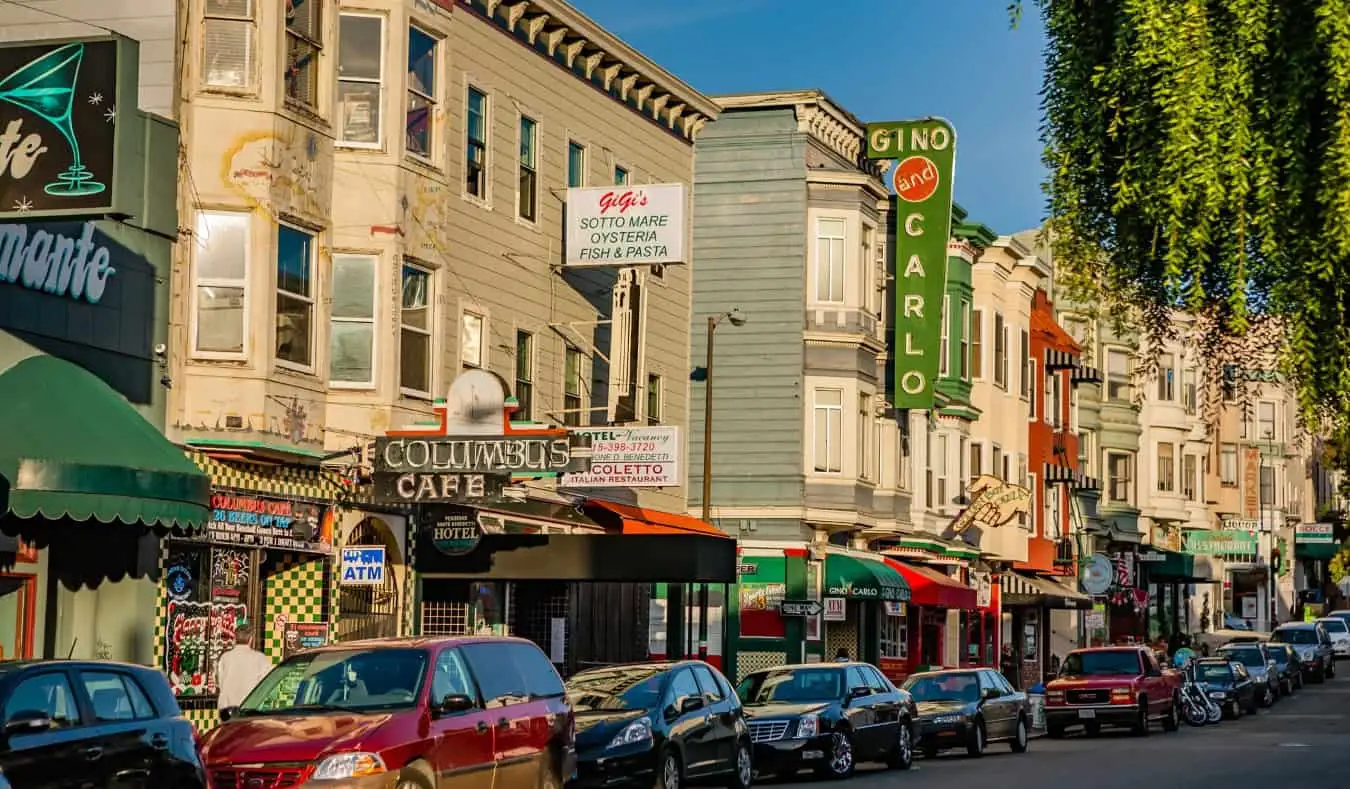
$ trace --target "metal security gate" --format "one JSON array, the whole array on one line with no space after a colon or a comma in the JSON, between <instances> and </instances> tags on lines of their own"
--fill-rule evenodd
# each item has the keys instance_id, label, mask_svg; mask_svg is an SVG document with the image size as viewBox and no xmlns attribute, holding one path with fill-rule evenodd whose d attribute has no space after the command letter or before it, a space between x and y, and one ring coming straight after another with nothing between
<instances>
[{"instance_id":1,"label":"metal security gate","mask_svg":"<svg viewBox=\"0 0 1350 789\"><path fill-rule=\"evenodd\" d=\"M375 586L348 586L340 588L340 616L337 629L339 641L400 636L402 601L396 570L400 566L390 560L396 551L396 546L392 545L379 525L368 518L356 527L347 543L347 547L370 546L385 547L385 569L383 582Z\"/></svg>"}]
</instances>

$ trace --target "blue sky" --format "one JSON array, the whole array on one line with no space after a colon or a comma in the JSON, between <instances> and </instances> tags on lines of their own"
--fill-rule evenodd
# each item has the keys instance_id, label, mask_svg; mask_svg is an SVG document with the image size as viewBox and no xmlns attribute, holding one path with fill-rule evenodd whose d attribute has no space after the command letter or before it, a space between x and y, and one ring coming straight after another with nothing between
<instances>
[{"instance_id":1,"label":"blue sky","mask_svg":"<svg viewBox=\"0 0 1350 789\"><path fill-rule=\"evenodd\" d=\"M955 195L972 217L1002 234L1036 226L1043 216L1041 146L1038 133L1043 27L1030 6L1017 30L1009 30L1005 0L833 0L826 2L791 0L571 0L582 11L697 89L710 94L819 87L862 120L897 120L934 114L948 118L959 132Z\"/></svg>"}]
</instances>

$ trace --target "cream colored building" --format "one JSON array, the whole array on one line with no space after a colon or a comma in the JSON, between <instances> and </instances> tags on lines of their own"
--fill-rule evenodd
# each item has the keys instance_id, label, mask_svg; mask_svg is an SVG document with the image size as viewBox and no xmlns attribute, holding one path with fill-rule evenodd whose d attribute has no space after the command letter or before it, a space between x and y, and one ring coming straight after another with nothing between
<instances>
[{"instance_id":1,"label":"cream colored building","mask_svg":"<svg viewBox=\"0 0 1350 789\"><path fill-rule=\"evenodd\" d=\"M567 186L691 182L694 138L716 105L561 1L456 4L441 0L299 3L288 18L279 2L214 1L191 5L179 116L185 148L180 195L184 233L174 285L171 419L178 439L294 458L350 448L390 429L425 419L459 371L480 366L501 375L521 404L515 418L573 425L628 423L687 425L690 304L690 268L563 270L563 213ZM646 506L682 512L685 491L674 487L642 496Z\"/></svg>"}]
</instances>

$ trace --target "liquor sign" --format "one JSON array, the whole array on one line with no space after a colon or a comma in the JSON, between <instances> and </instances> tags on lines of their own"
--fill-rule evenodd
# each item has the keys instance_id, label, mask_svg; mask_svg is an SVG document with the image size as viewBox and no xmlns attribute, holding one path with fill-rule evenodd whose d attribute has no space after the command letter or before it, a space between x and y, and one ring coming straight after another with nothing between
<instances>
[{"instance_id":1,"label":"liquor sign","mask_svg":"<svg viewBox=\"0 0 1350 789\"><path fill-rule=\"evenodd\" d=\"M604 267L684 263L686 188L683 183L638 186L588 187L567 189L566 208L566 265L571 266L600 266Z\"/></svg>"},{"instance_id":2,"label":"liquor sign","mask_svg":"<svg viewBox=\"0 0 1350 789\"><path fill-rule=\"evenodd\" d=\"M933 404L933 385L938 373L943 300L947 271L947 250L951 226L956 134L950 122L939 118L867 124L867 158L894 161L888 176L896 197L896 228L893 260L896 283L895 347L889 350L893 366L890 399L897 409L930 409Z\"/></svg>"},{"instance_id":3,"label":"liquor sign","mask_svg":"<svg viewBox=\"0 0 1350 789\"><path fill-rule=\"evenodd\" d=\"M671 487L680 485L681 442L678 427L656 426L635 428L592 428L572 429L571 434L589 436L591 453L589 470L584 473L565 473L560 481L560 487L602 488L607 487Z\"/></svg>"},{"instance_id":4,"label":"liquor sign","mask_svg":"<svg viewBox=\"0 0 1350 789\"><path fill-rule=\"evenodd\" d=\"M105 39L0 46L0 215L34 217L67 214L100 214L113 210L114 164L118 147L119 105L135 106L135 95L119 96L119 49L134 43L109 37Z\"/></svg>"}]
</instances>

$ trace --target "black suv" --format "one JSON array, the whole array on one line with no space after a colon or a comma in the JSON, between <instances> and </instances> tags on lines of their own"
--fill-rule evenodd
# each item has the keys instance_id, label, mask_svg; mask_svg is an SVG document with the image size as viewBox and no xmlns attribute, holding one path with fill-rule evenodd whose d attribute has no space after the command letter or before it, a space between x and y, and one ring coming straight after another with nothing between
<instances>
[{"instance_id":1,"label":"black suv","mask_svg":"<svg viewBox=\"0 0 1350 789\"><path fill-rule=\"evenodd\" d=\"M162 673L142 666L102 661L13 661L0 663L0 786L66 788L113 785L124 789L205 789L206 781L191 724L183 716Z\"/></svg>"}]
</instances>

